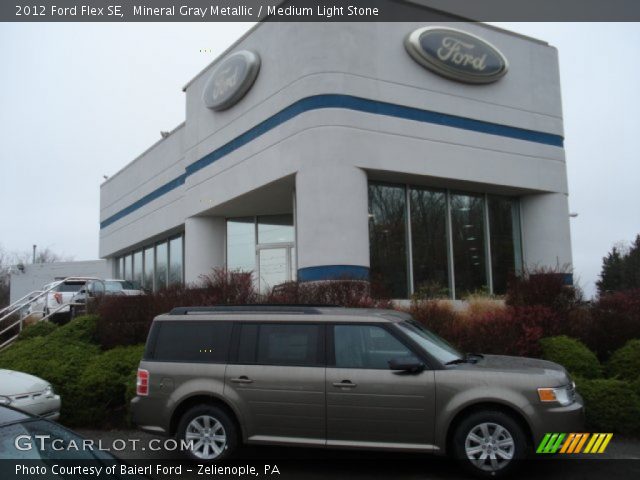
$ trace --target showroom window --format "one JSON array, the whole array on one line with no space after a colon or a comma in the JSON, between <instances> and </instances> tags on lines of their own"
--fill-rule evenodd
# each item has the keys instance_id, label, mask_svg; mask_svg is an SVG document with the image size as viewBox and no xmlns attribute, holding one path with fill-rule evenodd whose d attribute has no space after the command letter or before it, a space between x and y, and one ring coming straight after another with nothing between
<instances>
[{"instance_id":1,"label":"showroom window","mask_svg":"<svg viewBox=\"0 0 640 480\"><path fill-rule=\"evenodd\" d=\"M453 260L456 298L462 298L475 292L488 291L488 281L486 273L485 255L484 220L484 196L474 195L452 194L450 198L451 222L451 234L453 250Z\"/></svg>"},{"instance_id":2,"label":"showroom window","mask_svg":"<svg viewBox=\"0 0 640 480\"><path fill-rule=\"evenodd\" d=\"M233 218L227 219L227 229L226 260L227 268L231 271L252 272L254 281L261 292L265 292L277 285L296 279L295 238L295 229L292 214L284 214L253 217Z\"/></svg>"},{"instance_id":3,"label":"showroom window","mask_svg":"<svg viewBox=\"0 0 640 480\"><path fill-rule=\"evenodd\" d=\"M394 186L378 184L369 184L369 214L371 265L371 281L377 283L376 287L380 288L394 298L407 298L407 270L406 201L406 191L404 186Z\"/></svg>"},{"instance_id":4,"label":"showroom window","mask_svg":"<svg viewBox=\"0 0 640 480\"><path fill-rule=\"evenodd\" d=\"M133 270L132 281L138 285L142 285L143 281L143 251L138 251L133 254Z\"/></svg>"},{"instance_id":5,"label":"showroom window","mask_svg":"<svg viewBox=\"0 0 640 480\"><path fill-rule=\"evenodd\" d=\"M504 294L509 276L521 273L522 257L520 233L519 202L515 198L403 185L369 183L370 267L371 280L379 291L393 298L407 298L415 293L422 297L446 297L460 299L477 292Z\"/></svg>"},{"instance_id":6,"label":"showroom window","mask_svg":"<svg viewBox=\"0 0 640 480\"><path fill-rule=\"evenodd\" d=\"M169 284L179 284L183 282L183 236L169 240L169 261L168 280Z\"/></svg>"},{"instance_id":7,"label":"showroom window","mask_svg":"<svg viewBox=\"0 0 640 480\"><path fill-rule=\"evenodd\" d=\"M180 235L157 243L146 246L142 249L115 259L117 277L134 282L137 287L142 287L151 291L157 291L170 285L184 283L184 236Z\"/></svg>"},{"instance_id":8,"label":"showroom window","mask_svg":"<svg viewBox=\"0 0 640 480\"><path fill-rule=\"evenodd\" d=\"M154 257L154 247L152 246L144 249L144 270L143 281L144 279L143 288L153 291L154 289L154 266L155 262Z\"/></svg>"}]
</instances>

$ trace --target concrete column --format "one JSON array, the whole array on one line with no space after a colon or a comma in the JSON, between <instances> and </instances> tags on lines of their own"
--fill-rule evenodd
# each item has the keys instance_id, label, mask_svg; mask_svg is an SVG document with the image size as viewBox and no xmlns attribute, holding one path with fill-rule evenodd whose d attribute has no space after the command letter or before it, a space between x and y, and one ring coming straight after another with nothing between
<instances>
[{"instance_id":1,"label":"concrete column","mask_svg":"<svg viewBox=\"0 0 640 480\"><path fill-rule=\"evenodd\" d=\"M296 216L298 271L298 278L303 281L324 280L346 277L355 278L368 278L369 264L368 203L367 177L364 171L352 166L341 166L333 164L329 167L321 162L314 162L296 174Z\"/></svg>"},{"instance_id":2,"label":"concrete column","mask_svg":"<svg viewBox=\"0 0 640 480\"><path fill-rule=\"evenodd\" d=\"M566 274L571 270L572 262L568 198L566 194L558 193L528 195L521 198L521 219L523 238L524 262L528 270L538 267L546 267L562 269Z\"/></svg>"},{"instance_id":3,"label":"concrete column","mask_svg":"<svg viewBox=\"0 0 640 480\"><path fill-rule=\"evenodd\" d=\"M185 280L186 284L198 282L200 276L210 274L213 268L225 267L225 219L221 217L192 217L185 220Z\"/></svg>"}]
</instances>

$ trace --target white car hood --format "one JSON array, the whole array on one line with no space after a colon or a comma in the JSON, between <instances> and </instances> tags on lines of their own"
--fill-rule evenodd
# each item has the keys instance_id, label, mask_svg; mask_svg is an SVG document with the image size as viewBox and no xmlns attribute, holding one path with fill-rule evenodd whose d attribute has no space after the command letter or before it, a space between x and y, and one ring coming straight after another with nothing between
<instances>
[{"instance_id":1,"label":"white car hood","mask_svg":"<svg viewBox=\"0 0 640 480\"><path fill-rule=\"evenodd\" d=\"M39 392L45 389L48 383L42 379L25 373L10 370L0 369L0 395L9 396L30 393Z\"/></svg>"}]
</instances>

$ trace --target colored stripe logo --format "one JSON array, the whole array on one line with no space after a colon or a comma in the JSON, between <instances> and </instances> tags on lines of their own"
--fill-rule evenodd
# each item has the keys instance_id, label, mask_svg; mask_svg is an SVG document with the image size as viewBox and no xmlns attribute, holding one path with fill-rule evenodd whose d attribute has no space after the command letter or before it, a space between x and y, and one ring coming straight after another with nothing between
<instances>
[{"instance_id":1,"label":"colored stripe logo","mask_svg":"<svg viewBox=\"0 0 640 480\"><path fill-rule=\"evenodd\" d=\"M612 433L571 433L567 434L563 433L547 433L542 440L537 448L536 453L541 454L576 454L580 453L589 454L600 454L604 453L613 435Z\"/></svg>"}]
</instances>

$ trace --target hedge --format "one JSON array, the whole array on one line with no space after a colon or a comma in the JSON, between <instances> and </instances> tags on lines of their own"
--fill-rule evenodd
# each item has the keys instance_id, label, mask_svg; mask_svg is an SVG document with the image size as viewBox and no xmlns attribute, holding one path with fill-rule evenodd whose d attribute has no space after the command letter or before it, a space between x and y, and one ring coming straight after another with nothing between
<instances>
[{"instance_id":1,"label":"hedge","mask_svg":"<svg viewBox=\"0 0 640 480\"><path fill-rule=\"evenodd\" d=\"M631 383L616 379L577 379L577 390L583 396L586 406L585 412L588 430L604 432L615 432L625 434L640 434L640 397Z\"/></svg>"},{"instance_id":2,"label":"hedge","mask_svg":"<svg viewBox=\"0 0 640 480\"><path fill-rule=\"evenodd\" d=\"M640 339L635 339L629 341L621 348L614 353L607 364L607 372L608 376L630 381L640 378Z\"/></svg>"},{"instance_id":3,"label":"hedge","mask_svg":"<svg viewBox=\"0 0 640 480\"><path fill-rule=\"evenodd\" d=\"M97 321L97 316L81 316L63 326L51 328L38 325L30 326L15 344L0 353L0 368L25 372L42 378L51 383L55 391L62 397L61 421L66 425L100 427L124 423L126 417L127 393L135 379L135 372L142 354L143 346L123 347L103 352L95 342ZM47 328L51 332L45 335Z\"/></svg>"},{"instance_id":4,"label":"hedge","mask_svg":"<svg viewBox=\"0 0 640 480\"><path fill-rule=\"evenodd\" d=\"M41 321L25 328L20 334L17 340L25 340L31 338L47 336L59 327L55 324L47 321Z\"/></svg>"},{"instance_id":5,"label":"hedge","mask_svg":"<svg viewBox=\"0 0 640 480\"><path fill-rule=\"evenodd\" d=\"M540 339L540 343L542 352L542 358L555 362L565 367L568 372L573 376L578 377L583 377L588 379L599 378L602 376L602 367L594 353L587 348L583 343L578 340L565 336L557 336Z\"/></svg>"}]
</instances>

